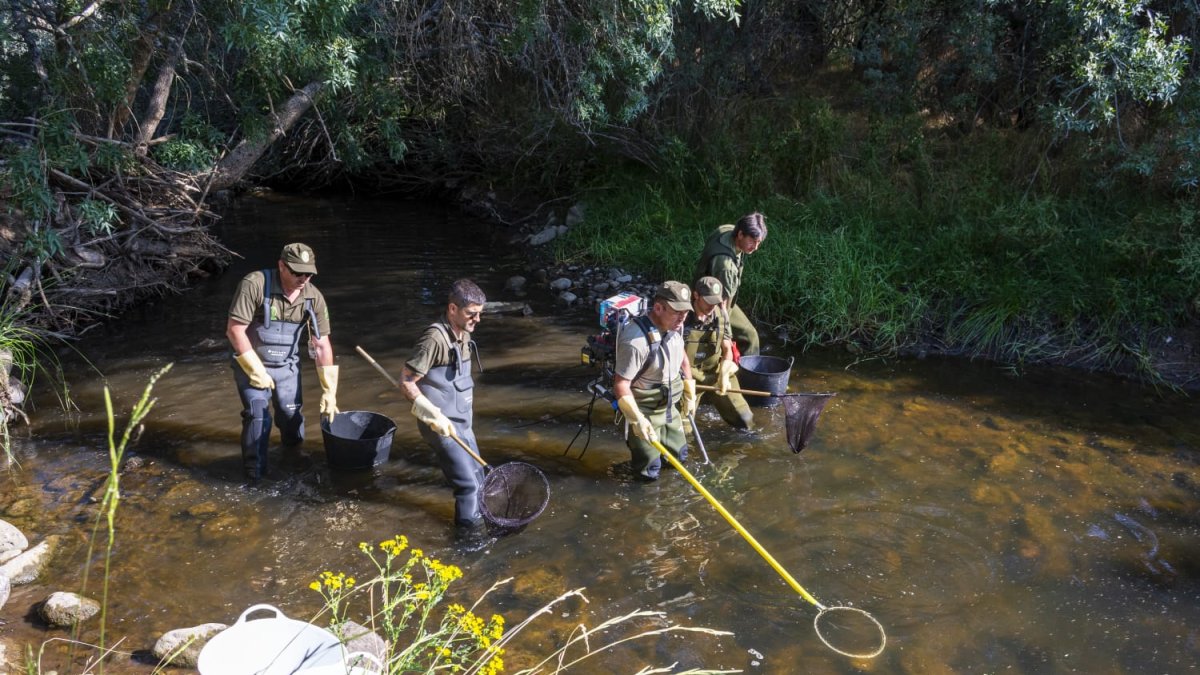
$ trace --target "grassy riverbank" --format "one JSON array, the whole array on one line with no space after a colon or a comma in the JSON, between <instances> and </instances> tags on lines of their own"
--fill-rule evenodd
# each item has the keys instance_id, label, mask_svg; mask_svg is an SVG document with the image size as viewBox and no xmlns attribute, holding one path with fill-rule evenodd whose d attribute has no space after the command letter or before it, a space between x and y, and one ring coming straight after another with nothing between
<instances>
[{"instance_id":1,"label":"grassy riverbank","mask_svg":"<svg viewBox=\"0 0 1200 675\"><path fill-rule=\"evenodd\" d=\"M740 303L760 322L760 332L804 345L838 344L873 352L933 351L993 359L1015 365L1049 362L1142 375L1157 382L1188 383L1165 371L1160 351L1194 321L1200 307L1200 237L1194 204L1095 183L1080 163L1075 190L1051 192L1016 176L1023 140L1016 134L978 134L953 140L940 135L932 142L917 125L893 125L851 134L820 106L765 122L766 130L736 148L712 145L692 154L675 145L658 172L612 172L591 194L587 220L559 245L558 256L628 265L664 277L688 279L708 231L756 209L766 214L770 231L766 244L749 259ZM1056 185L1072 166L1059 166Z\"/></svg>"}]
</instances>

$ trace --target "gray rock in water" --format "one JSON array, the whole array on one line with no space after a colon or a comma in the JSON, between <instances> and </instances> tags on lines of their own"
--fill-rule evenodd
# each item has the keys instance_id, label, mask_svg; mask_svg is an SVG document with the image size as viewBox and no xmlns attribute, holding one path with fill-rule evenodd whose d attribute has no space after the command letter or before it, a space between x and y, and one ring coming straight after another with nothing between
<instances>
[{"instance_id":1,"label":"gray rock in water","mask_svg":"<svg viewBox=\"0 0 1200 675\"><path fill-rule=\"evenodd\" d=\"M592 291L598 294L601 294L605 292L610 288L610 284L606 282L603 282L592 285Z\"/></svg>"},{"instance_id":2,"label":"gray rock in water","mask_svg":"<svg viewBox=\"0 0 1200 675\"><path fill-rule=\"evenodd\" d=\"M568 211L564 220L566 227L573 227L583 222L585 213L585 206L581 201L572 206Z\"/></svg>"},{"instance_id":3,"label":"gray rock in water","mask_svg":"<svg viewBox=\"0 0 1200 675\"><path fill-rule=\"evenodd\" d=\"M331 628L332 632L343 641L348 652L366 652L377 658L382 662L385 660L387 652L387 643L383 638L366 627L352 621L346 621Z\"/></svg>"},{"instance_id":4,"label":"gray rock in water","mask_svg":"<svg viewBox=\"0 0 1200 675\"><path fill-rule=\"evenodd\" d=\"M527 303L518 301L490 301L484 304L483 311L488 314L511 313L520 313L524 314L527 307Z\"/></svg>"},{"instance_id":5,"label":"gray rock in water","mask_svg":"<svg viewBox=\"0 0 1200 675\"><path fill-rule=\"evenodd\" d=\"M522 276L511 276L506 282L505 288L509 290L518 291L523 290L526 284L526 278Z\"/></svg>"},{"instance_id":6,"label":"gray rock in water","mask_svg":"<svg viewBox=\"0 0 1200 675\"><path fill-rule=\"evenodd\" d=\"M632 276L627 274L623 274L613 279L614 282L618 284L625 284L631 282L633 278Z\"/></svg>"},{"instance_id":7,"label":"gray rock in water","mask_svg":"<svg viewBox=\"0 0 1200 675\"><path fill-rule=\"evenodd\" d=\"M42 542L17 556L0 567L0 574L6 575L14 585L21 585L33 582L45 568L52 556L60 538L52 534Z\"/></svg>"},{"instance_id":8,"label":"gray rock in water","mask_svg":"<svg viewBox=\"0 0 1200 675\"><path fill-rule=\"evenodd\" d=\"M51 625L61 627L70 627L94 616L100 611L100 604L94 600L74 593L64 592L55 592L50 595L39 610L41 617Z\"/></svg>"},{"instance_id":9,"label":"gray rock in water","mask_svg":"<svg viewBox=\"0 0 1200 675\"><path fill-rule=\"evenodd\" d=\"M21 552L28 548L29 542L23 533L17 528L10 523L4 520L0 520L0 560L10 559ZM17 553L5 557L6 553L16 552Z\"/></svg>"},{"instance_id":10,"label":"gray rock in water","mask_svg":"<svg viewBox=\"0 0 1200 675\"><path fill-rule=\"evenodd\" d=\"M569 307L575 304L578 298L575 294L569 291L565 291L558 296L559 302Z\"/></svg>"},{"instance_id":11,"label":"gray rock in water","mask_svg":"<svg viewBox=\"0 0 1200 675\"><path fill-rule=\"evenodd\" d=\"M572 287L573 283L571 280L565 277L560 277L551 282L550 285L551 289L557 291L565 291Z\"/></svg>"},{"instance_id":12,"label":"gray rock in water","mask_svg":"<svg viewBox=\"0 0 1200 675\"><path fill-rule=\"evenodd\" d=\"M212 338L206 338L193 345L192 350L195 351L215 351L227 349L231 346L227 340Z\"/></svg>"},{"instance_id":13,"label":"gray rock in water","mask_svg":"<svg viewBox=\"0 0 1200 675\"><path fill-rule=\"evenodd\" d=\"M10 596L11 590L11 582L6 574L0 573L0 609L2 609ZM4 665L3 664L2 660L0 660L0 666Z\"/></svg>"},{"instance_id":14,"label":"gray rock in water","mask_svg":"<svg viewBox=\"0 0 1200 675\"><path fill-rule=\"evenodd\" d=\"M530 236L528 243L532 246L538 246L543 245L551 241L559 235L559 231L558 227L552 225L546 227L542 230Z\"/></svg>"},{"instance_id":15,"label":"gray rock in water","mask_svg":"<svg viewBox=\"0 0 1200 675\"><path fill-rule=\"evenodd\" d=\"M219 623L208 623L188 628L175 629L163 634L157 641L152 651L161 664L183 667L195 668L198 661L199 653L211 638L227 628L227 624Z\"/></svg>"}]
</instances>

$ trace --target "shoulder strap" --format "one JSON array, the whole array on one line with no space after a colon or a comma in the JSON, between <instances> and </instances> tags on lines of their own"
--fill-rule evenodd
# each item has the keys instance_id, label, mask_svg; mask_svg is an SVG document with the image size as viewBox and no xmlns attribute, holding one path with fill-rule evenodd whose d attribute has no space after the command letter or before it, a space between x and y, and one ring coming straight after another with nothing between
<instances>
[{"instance_id":1,"label":"shoulder strap","mask_svg":"<svg viewBox=\"0 0 1200 675\"><path fill-rule=\"evenodd\" d=\"M646 337L648 345L651 349L647 356L646 360L635 375L630 381L631 385L642 377L648 369L653 358L653 347L658 344L660 353L664 352L665 348L660 332L656 326L650 321L649 317L642 315L633 318L633 322L642 330ZM665 365L666 359L665 354L663 360Z\"/></svg>"},{"instance_id":2,"label":"shoulder strap","mask_svg":"<svg viewBox=\"0 0 1200 675\"><path fill-rule=\"evenodd\" d=\"M263 305L264 315L263 322L265 327L269 328L271 323L270 311L271 307L270 301L272 280L271 272L271 268L264 268L263 273L265 278L264 283L264 294Z\"/></svg>"}]
</instances>

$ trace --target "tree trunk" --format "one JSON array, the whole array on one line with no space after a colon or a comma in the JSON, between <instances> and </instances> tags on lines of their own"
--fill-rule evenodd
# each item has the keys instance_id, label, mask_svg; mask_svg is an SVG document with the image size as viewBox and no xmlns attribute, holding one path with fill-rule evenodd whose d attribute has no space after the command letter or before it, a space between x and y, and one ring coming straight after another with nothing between
<instances>
[{"instance_id":1,"label":"tree trunk","mask_svg":"<svg viewBox=\"0 0 1200 675\"><path fill-rule=\"evenodd\" d=\"M144 146L152 139L165 114L167 104L172 84L175 77L175 68L181 56L183 49L183 39L173 40L174 44L172 49L160 67L158 75L148 103L146 112L141 122L135 145Z\"/></svg>"},{"instance_id":2,"label":"tree trunk","mask_svg":"<svg viewBox=\"0 0 1200 675\"><path fill-rule=\"evenodd\" d=\"M110 120L107 137L113 139L118 135L132 114L132 109L139 86L154 54L158 31L157 20L157 15L153 15L143 27L143 31L133 47L133 54L130 64L130 73L125 86L125 94L122 104L118 105Z\"/></svg>"},{"instance_id":3,"label":"tree trunk","mask_svg":"<svg viewBox=\"0 0 1200 675\"><path fill-rule=\"evenodd\" d=\"M237 182L251 169L253 165L271 145L289 131L295 123L312 105L316 95L323 86L322 82L316 81L295 92L273 116L271 132L259 138L245 138L228 154L223 158L213 170L209 190L214 191L229 188Z\"/></svg>"}]
</instances>

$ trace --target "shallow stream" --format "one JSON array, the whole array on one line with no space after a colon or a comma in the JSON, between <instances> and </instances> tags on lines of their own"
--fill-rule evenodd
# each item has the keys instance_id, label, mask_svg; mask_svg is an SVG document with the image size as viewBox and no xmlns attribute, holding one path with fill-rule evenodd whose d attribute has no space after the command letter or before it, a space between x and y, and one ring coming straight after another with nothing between
<instances>
[{"instance_id":1,"label":"shallow stream","mask_svg":"<svg viewBox=\"0 0 1200 675\"><path fill-rule=\"evenodd\" d=\"M178 297L163 298L89 333L76 346L82 357L64 354L77 413L63 414L42 391L31 434L14 439L21 466L0 473L0 514L36 540L61 534L62 546L49 572L33 585L17 587L0 614L0 638L10 653L68 633L38 625L29 609L53 590L78 590L89 568L89 595L98 596L103 545L87 554L107 465L103 389L109 386L122 420L154 371L175 364L154 390L157 402L132 450L136 462L123 473L108 597L108 643L122 639L105 673L150 673L146 654L162 631L214 621L230 623L248 606L265 601L300 619L321 606L309 584L325 569L369 577L369 567L356 545L404 534L427 553L465 570L451 595L467 606L499 579L513 579L482 602L480 613L503 613L511 627L567 590L582 588L589 602L569 601L527 627L505 657L509 673L552 652L573 629L642 609L664 612L666 621L732 632L728 637L667 635L626 643L589 661L578 672L634 673L644 666L708 667L766 673L1179 673L1200 664L1200 427L1195 400L1114 379L1059 370L1030 370L1017 377L994 365L956 361L865 361L840 351L797 353L773 343L770 354L795 355L791 391L836 391L807 450L793 455L783 432L783 408L756 408L756 434L725 428L711 408L702 409L700 425L712 465L689 464L698 478L799 583L822 602L866 608L886 628L888 649L874 660L849 659L826 649L813 630L814 607L802 599L675 471L650 486L626 481L614 467L629 458L608 411L597 405L588 427L586 382L594 375L578 357L596 318L588 309L560 315L542 290L521 298L503 290L508 276L528 273L521 258L483 224L433 204L256 197L241 202L221 225L223 242L241 256L227 272ZM256 490L243 487L238 446L239 412L223 330L233 289L242 274L272 263L283 244L298 239L315 247L321 272L315 281L330 303L342 409L380 411L398 423L389 462L365 473L329 470L314 409L320 393L309 361L304 370L308 439L299 451L272 450L274 477ZM528 302L535 312L488 315L476 331L485 373L477 377L475 429L488 462L527 461L549 474L551 498L548 510L524 530L472 548L453 541L451 495L400 394L353 352L357 344L397 374L418 335L443 307L446 285L459 275L475 278L493 300ZM49 643L42 668L78 673L81 661L64 665L62 643ZM95 642L95 619L80 637Z\"/></svg>"}]
</instances>

